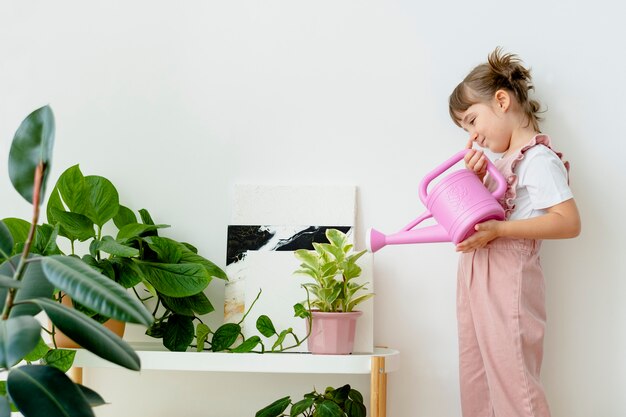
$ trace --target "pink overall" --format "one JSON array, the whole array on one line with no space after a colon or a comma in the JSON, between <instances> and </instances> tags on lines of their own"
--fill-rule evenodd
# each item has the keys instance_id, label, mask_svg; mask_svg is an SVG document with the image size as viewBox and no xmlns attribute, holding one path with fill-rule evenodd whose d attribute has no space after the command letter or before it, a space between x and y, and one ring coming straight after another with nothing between
<instances>
[{"instance_id":1,"label":"pink overall","mask_svg":"<svg viewBox=\"0 0 626 417\"><path fill-rule=\"evenodd\" d=\"M550 417L550 412L540 379L546 316L544 301L544 280L539 258L540 241L535 240L500 238L489 243L486 247L461 255L458 270L457 298L460 380L462 413L464 417ZM508 181L508 189L501 201L508 218L513 210L517 180L514 170L526 150L538 144L549 146L549 137L538 134L529 144L522 148L518 154L496 161L495 165Z\"/></svg>"}]
</instances>

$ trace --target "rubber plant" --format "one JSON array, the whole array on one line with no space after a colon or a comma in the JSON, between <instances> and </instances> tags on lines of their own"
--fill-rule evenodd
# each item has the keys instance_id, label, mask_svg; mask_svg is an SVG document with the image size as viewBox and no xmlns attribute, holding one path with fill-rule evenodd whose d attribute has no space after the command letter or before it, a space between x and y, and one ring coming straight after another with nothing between
<instances>
[{"instance_id":1,"label":"rubber plant","mask_svg":"<svg viewBox=\"0 0 626 417\"><path fill-rule=\"evenodd\" d=\"M60 254L55 244L59 227L38 227L40 208L45 195L46 185L50 170L55 132L54 116L48 105L33 112L22 122L13 139L10 151L8 165L10 179L16 191L32 205L32 221L22 225L25 238L22 242L15 242L12 229L0 220L0 365L4 381L0 385L0 417L10 416L11 409L16 409L26 417L44 416L49 417L74 415L93 416L92 407L103 404L104 400L95 392L69 379L61 369L64 358L72 353L49 348L42 339L43 328L34 316L43 311L54 325L89 351L109 361L132 370L140 370L140 359L130 346L96 321L77 310L64 306L53 299L55 291L62 291L87 308L98 314L120 320L149 326L153 321L152 316L136 298L128 294L124 288L77 258Z\"/></svg>"},{"instance_id":2,"label":"rubber plant","mask_svg":"<svg viewBox=\"0 0 626 417\"><path fill-rule=\"evenodd\" d=\"M304 395L303 399L293 403L290 396L283 397L277 400L260 410L256 412L255 417L294 417L298 416L309 417L366 417L366 408L363 402L363 396L359 391L350 387L351 386L347 384L339 388L327 387L324 393L320 393L315 390ZM291 406L288 414L286 410Z\"/></svg>"},{"instance_id":3,"label":"rubber plant","mask_svg":"<svg viewBox=\"0 0 626 417\"><path fill-rule=\"evenodd\" d=\"M153 314L155 320L145 333L156 338L161 338L165 347L174 351L184 351L192 344L194 337L194 320L201 321L198 316L213 312L214 308L204 291L214 277L227 280L225 272L209 260L199 255L197 249L190 244L159 235L161 229L170 227L166 224L155 224L149 212L144 209L138 210L139 218L134 211L120 203L118 190L107 178L95 175L83 175L78 165L74 165L63 172L51 192L46 211L49 224L45 225L48 234L53 238L69 242L71 255L77 255L77 247L88 247L80 257L85 263L126 288L132 288L141 301L155 300ZM4 219L16 232L24 228L20 219ZM74 301L75 306L89 314L93 314ZM97 320L104 321L108 317L94 316ZM112 231L114 235L102 233L104 229Z\"/></svg>"}]
</instances>

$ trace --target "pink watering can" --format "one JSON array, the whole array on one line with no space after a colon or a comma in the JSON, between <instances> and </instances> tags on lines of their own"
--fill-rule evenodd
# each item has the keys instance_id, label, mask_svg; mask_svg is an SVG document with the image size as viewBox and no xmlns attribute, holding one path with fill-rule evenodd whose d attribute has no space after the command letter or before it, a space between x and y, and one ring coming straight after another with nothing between
<instances>
[{"instance_id":1,"label":"pink watering can","mask_svg":"<svg viewBox=\"0 0 626 417\"><path fill-rule=\"evenodd\" d=\"M496 190L492 193L484 186L476 174L468 169L461 169L450 174L437 183L428 194L427 189L431 181L458 162L470 151L466 149L457 153L428 174L421 182L419 188L420 199L427 209L426 211L395 234L386 235L374 229L370 229L366 236L367 249L371 252L376 252L384 246L391 244L407 244L420 243L451 242L458 244L474 233L476 224L492 219L501 220L505 218L504 210L497 200L503 196L507 187L506 181L490 160L486 159L488 163L487 171L496 182L497 186ZM434 218L438 224L417 229L413 228L429 217Z\"/></svg>"}]
</instances>

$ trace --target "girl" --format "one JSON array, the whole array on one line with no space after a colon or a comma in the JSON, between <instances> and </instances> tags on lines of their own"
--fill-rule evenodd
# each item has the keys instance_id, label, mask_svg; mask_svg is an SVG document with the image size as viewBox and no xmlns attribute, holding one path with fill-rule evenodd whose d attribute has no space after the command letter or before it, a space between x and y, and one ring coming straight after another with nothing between
<instances>
[{"instance_id":1,"label":"girl","mask_svg":"<svg viewBox=\"0 0 626 417\"><path fill-rule=\"evenodd\" d=\"M577 208L568 184L568 164L561 161L561 154L553 150L549 136L540 133L538 112L539 104L527 96L532 87L530 73L514 54L505 54L498 48L488 56L488 62L475 67L454 90L449 99L449 112L455 123L469 133L468 149L475 144L503 156L494 163L507 180L508 188L500 202L505 209L506 221L489 221L476 225L476 232L456 247L461 253L458 274L457 312L459 330L461 404L464 417L549 417L550 413L539 377L542 357L545 324L544 281L538 253L542 239L572 238L580 233L580 220ZM470 150L465 159L466 166L477 174L491 190L495 186L486 174L486 159L482 151Z\"/></svg>"}]
</instances>

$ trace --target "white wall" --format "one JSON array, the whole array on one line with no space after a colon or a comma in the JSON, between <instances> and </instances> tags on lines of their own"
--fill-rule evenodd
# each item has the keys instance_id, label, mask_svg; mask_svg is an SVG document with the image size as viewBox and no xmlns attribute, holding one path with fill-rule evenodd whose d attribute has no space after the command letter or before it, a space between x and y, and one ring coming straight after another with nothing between
<instances>
[{"instance_id":1,"label":"white wall","mask_svg":"<svg viewBox=\"0 0 626 417\"><path fill-rule=\"evenodd\" d=\"M369 225L388 232L400 228L424 209L417 198L417 184L426 171L464 145L467 136L449 121L446 97L455 85L498 44L519 54L533 69L539 99L548 107L544 128L572 163L572 184L583 218L583 234L576 240L545 243L542 256L547 276L549 326L543 377L555 416L584 417L588 416L619 417L626 415L626 329L623 198L625 141L623 130L626 62L622 44L626 33L616 2L604 0L574 6L569 1L510 3L485 0L444 2L378 1L185 1L122 1L96 2L60 0L53 2L31 0L0 3L0 160L5 161L14 131L29 111L49 102L57 118L57 135L52 181L66 168L78 162L85 173L107 176L118 186L124 203L134 208L147 207L158 221L173 224L168 235L195 243L203 254L223 265L232 186L236 183L295 184L354 184L359 187L358 240ZM386 248L377 255L376 342L402 350L402 370L389 378L389 415L433 417L460 415L457 382L455 304L455 253L449 244ZM284 394L300 395L312 387L350 382L366 391L368 379L246 376L146 372L128 377L131 389L102 382L106 373L87 376L112 404L97 411L99 416L154 415L219 416L245 416ZM0 217L29 217L28 205L20 200L4 174L0 178ZM220 299L222 287L211 284L211 299Z\"/></svg>"}]
</instances>

